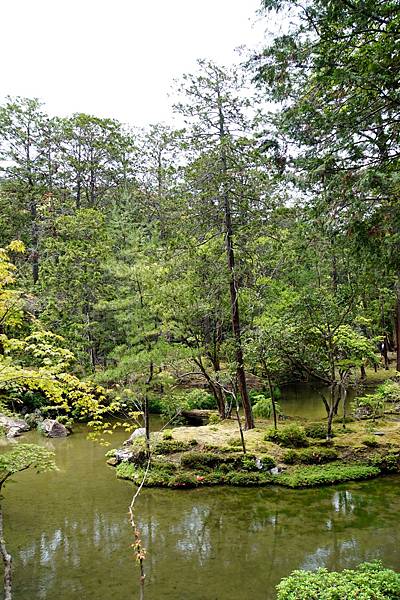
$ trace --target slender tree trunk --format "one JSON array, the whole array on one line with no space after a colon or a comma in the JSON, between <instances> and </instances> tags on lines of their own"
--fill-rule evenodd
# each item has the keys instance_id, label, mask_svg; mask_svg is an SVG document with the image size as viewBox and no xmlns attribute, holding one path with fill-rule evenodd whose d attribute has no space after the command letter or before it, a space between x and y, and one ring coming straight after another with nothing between
<instances>
[{"instance_id":1,"label":"slender tree trunk","mask_svg":"<svg viewBox=\"0 0 400 600\"><path fill-rule=\"evenodd\" d=\"M6 546L4 538L3 519L3 512L1 502L0 505L0 554L1 554L4 566L4 600L12 600L12 557L8 552Z\"/></svg>"},{"instance_id":2,"label":"slender tree trunk","mask_svg":"<svg viewBox=\"0 0 400 600\"><path fill-rule=\"evenodd\" d=\"M149 373L148 377L146 381L146 391L144 399L144 421L145 429L146 449L148 458L150 458L150 427L149 412L148 393L148 389L151 382L153 378L154 372L154 365L151 360L149 367Z\"/></svg>"},{"instance_id":3,"label":"slender tree trunk","mask_svg":"<svg viewBox=\"0 0 400 600\"><path fill-rule=\"evenodd\" d=\"M235 260L233 242L233 232L231 210L231 204L227 184L228 171L226 149L226 137L224 121L220 95L218 94L219 127L220 145L220 152L222 172L222 195L224 210L225 241L229 278L230 296L232 329L235 343L236 365L236 374L239 391L245 415L245 430L254 428L254 421L251 404L248 393L245 371L243 361L243 354L241 340L241 330L238 299L238 284L235 271Z\"/></svg>"},{"instance_id":4,"label":"slender tree trunk","mask_svg":"<svg viewBox=\"0 0 400 600\"><path fill-rule=\"evenodd\" d=\"M267 373L268 382L271 398L272 407L273 413L274 424L274 428L277 429L277 416L275 400L274 392L272 382L269 373Z\"/></svg>"},{"instance_id":5,"label":"slender tree trunk","mask_svg":"<svg viewBox=\"0 0 400 600\"><path fill-rule=\"evenodd\" d=\"M341 397L341 395L338 390L338 387L335 382L331 387L330 392L330 398L328 418L327 431L327 438L330 439L332 438L332 428L333 418L337 412Z\"/></svg>"},{"instance_id":6,"label":"slender tree trunk","mask_svg":"<svg viewBox=\"0 0 400 600\"><path fill-rule=\"evenodd\" d=\"M397 346L396 351L396 367L397 371L400 371L400 278L399 278L396 285L396 320L395 318L396 326L396 342Z\"/></svg>"}]
</instances>

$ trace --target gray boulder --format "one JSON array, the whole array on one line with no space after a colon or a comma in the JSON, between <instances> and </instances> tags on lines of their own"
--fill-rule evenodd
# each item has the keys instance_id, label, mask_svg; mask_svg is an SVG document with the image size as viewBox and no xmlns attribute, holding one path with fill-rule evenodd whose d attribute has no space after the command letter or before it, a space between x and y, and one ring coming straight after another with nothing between
<instances>
[{"instance_id":1,"label":"gray boulder","mask_svg":"<svg viewBox=\"0 0 400 600\"><path fill-rule=\"evenodd\" d=\"M359 420L361 419L365 419L370 418L373 414L372 408L366 405L361 405L356 408L354 412L354 417Z\"/></svg>"},{"instance_id":2,"label":"gray boulder","mask_svg":"<svg viewBox=\"0 0 400 600\"><path fill-rule=\"evenodd\" d=\"M128 439L123 444L123 446L129 446L135 439L146 436L145 435L145 428L139 428L132 432L132 433Z\"/></svg>"},{"instance_id":3,"label":"gray boulder","mask_svg":"<svg viewBox=\"0 0 400 600\"><path fill-rule=\"evenodd\" d=\"M130 450L122 448L115 451L114 459L117 465L121 462L130 462L132 461L134 456L134 452Z\"/></svg>"},{"instance_id":4,"label":"gray boulder","mask_svg":"<svg viewBox=\"0 0 400 600\"><path fill-rule=\"evenodd\" d=\"M53 438L67 437L71 433L65 426L54 419L45 419L40 425L40 429L45 436Z\"/></svg>"},{"instance_id":5,"label":"gray boulder","mask_svg":"<svg viewBox=\"0 0 400 600\"><path fill-rule=\"evenodd\" d=\"M24 432L29 430L30 428L29 426L24 420L16 418L12 418L0 413L0 427L4 429L7 438L12 438L20 435Z\"/></svg>"}]
</instances>

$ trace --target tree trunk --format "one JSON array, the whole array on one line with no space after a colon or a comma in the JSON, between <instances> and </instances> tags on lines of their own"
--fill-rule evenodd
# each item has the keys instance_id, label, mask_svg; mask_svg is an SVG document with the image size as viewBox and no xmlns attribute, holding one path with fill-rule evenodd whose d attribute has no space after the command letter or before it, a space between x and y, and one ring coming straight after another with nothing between
<instances>
[{"instance_id":1,"label":"tree trunk","mask_svg":"<svg viewBox=\"0 0 400 600\"><path fill-rule=\"evenodd\" d=\"M4 600L12 600L12 557L8 552L6 546L4 538L3 521L3 511L0 503L0 554L1 554L4 566Z\"/></svg>"},{"instance_id":2,"label":"tree trunk","mask_svg":"<svg viewBox=\"0 0 400 600\"><path fill-rule=\"evenodd\" d=\"M271 397L272 409L273 410L274 428L277 429L277 417L275 399L273 387L271 379L269 373L267 375L269 388Z\"/></svg>"},{"instance_id":3,"label":"tree trunk","mask_svg":"<svg viewBox=\"0 0 400 600\"><path fill-rule=\"evenodd\" d=\"M400 279L398 279L396 286L396 342L397 346L396 351L396 367L397 371L400 371Z\"/></svg>"},{"instance_id":4,"label":"tree trunk","mask_svg":"<svg viewBox=\"0 0 400 600\"><path fill-rule=\"evenodd\" d=\"M235 262L233 242L233 232L231 212L231 206L229 194L227 187L227 179L228 173L226 149L225 145L226 141L225 127L220 95L218 94L219 127L220 145L220 152L222 172L222 195L224 211L225 242L229 277L232 329L235 343L236 373L238 387L245 415L245 430L254 429L254 420L250 401L247 388L246 378L243 360L243 354L241 340L241 330L238 299L238 284L235 271Z\"/></svg>"},{"instance_id":5,"label":"tree trunk","mask_svg":"<svg viewBox=\"0 0 400 600\"><path fill-rule=\"evenodd\" d=\"M145 431L146 449L148 458L150 458L150 429L149 412L148 393L148 389L151 382L153 378L154 372L154 365L151 360L149 367L149 373L148 377L146 381L146 391L144 399L144 421Z\"/></svg>"},{"instance_id":6,"label":"tree trunk","mask_svg":"<svg viewBox=\"0 0 400 600\"><path fill-rule=\"evenodd\" d=\"M330 398L328 418L327 431L327 438L330 439L332 438L332 428L333 418L337 412L341 397L341 395L336 384L332 384L330 391Z\"/></svg>"}]
</instances>

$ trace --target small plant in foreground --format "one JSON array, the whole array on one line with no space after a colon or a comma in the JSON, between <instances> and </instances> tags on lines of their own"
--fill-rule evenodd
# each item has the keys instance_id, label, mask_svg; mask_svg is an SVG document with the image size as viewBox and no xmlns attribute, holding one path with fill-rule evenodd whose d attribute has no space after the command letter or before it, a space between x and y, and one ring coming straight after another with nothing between
<instances>
[{"instance_id":1,"label":"small plant in foreground","mask_svg":"<svg viewBox=\"0 0 400 600\"><path fill-rule=\"evenodd\" d=\"M345 570L341 572L330 572L324 568L311 572L300 570L295 571L289 576L283 579L277 586L277 600L315 600L354 599L358 598L379 600L390 599L394 600L400 598L400 575L392 570L384 568L381 562L376 561L371 563L363 563L353 570Z\"/></svg>"}]
</instances>

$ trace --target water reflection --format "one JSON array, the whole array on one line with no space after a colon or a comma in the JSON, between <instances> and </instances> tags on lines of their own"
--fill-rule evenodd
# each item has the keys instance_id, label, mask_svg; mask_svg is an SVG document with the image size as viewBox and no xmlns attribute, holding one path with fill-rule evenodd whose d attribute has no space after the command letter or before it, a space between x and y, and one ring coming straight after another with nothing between
<instances>
[{"instance_id":1,"label":"water reflection","mask_svg":"<svg viewBox=\"0 0 400 600\"><path fill-rule=\"evenodd\" d=\"M392 477L363 483L305 491L294 491L275 488L252 489L218 488L187 491L145 490L137 503L139 522L145 546L149 551L146 563L148 600L242 600L247 597L242 588L251 589L251 600L274 598L274 588L277 582L295 568L313 569L322 566L337 569L353 566L361 561L380 557L389 566L400 569L398 512L400 508L399 478ZM7 534L15 559L15 600L59 600L112 598L118 600L137 597L137 573L130 546L132 539L127 519L127 508L131 493L130 485L116 480L113 471L104 465L104 450L88 441L82 434L69 439L54 442L60 472L38 477L28 472L22 474L18 484L6 489Z\"/></svg>"}]
</instances>

